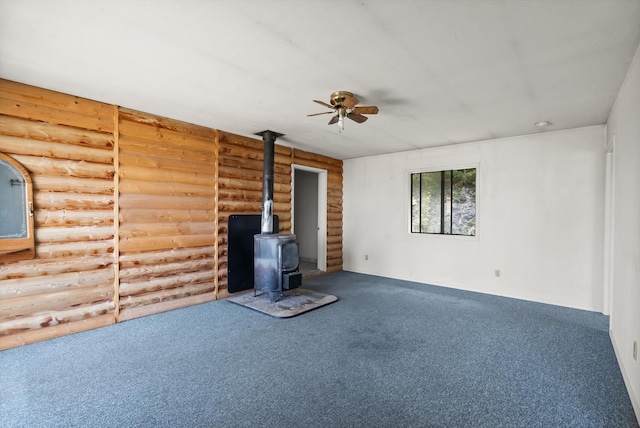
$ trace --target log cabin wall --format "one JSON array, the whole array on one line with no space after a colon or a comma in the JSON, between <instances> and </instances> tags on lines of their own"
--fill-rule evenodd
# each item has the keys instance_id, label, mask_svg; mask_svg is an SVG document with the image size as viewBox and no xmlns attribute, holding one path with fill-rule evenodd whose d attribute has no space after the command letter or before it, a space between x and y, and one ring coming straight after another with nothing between
<instances>
[{"instance_id":1,"label":"log cabin wall","mask_svg":"<svg viewBox=\"0 0 640 428\"><path fill-rule=\"evenodd\" d=\"M36 259L0 264L0 349L3 349L114 323L115 304L114 211L114 106L18 84L0 79L0 150L22 164L31 176L33 183Z\"/></svg>"},{"instance_id":2,"label":"log cabin wall","mask_svg":"<svg viewBox=\"0 0 640 428\"><path fill-rule=\"evenodd\" d=\"M217 299L215 287L216 195L216 131L122 108L119 111L118 165L119 189L119 291L118 320L124 320Z\"/></svg>"},{"instance_id":3,"label":"log cabin wall","mask_svg":"<svg viewBox=\"0 0 640 428\"><path fill-rule=\"evenodd\" d=\"M0 350L107 325L133 318L227 297L227 220L230 214L261 213L263 140L249 138L0 79L0 151L14 158L28 170L33 180L36 250L36 259L3 262L0 255ZM275 144L274 213L280 217L280 232L291 232L292 164L328 170L327 272L342 269L342 161Z\"/></svg>"}]
</instances>

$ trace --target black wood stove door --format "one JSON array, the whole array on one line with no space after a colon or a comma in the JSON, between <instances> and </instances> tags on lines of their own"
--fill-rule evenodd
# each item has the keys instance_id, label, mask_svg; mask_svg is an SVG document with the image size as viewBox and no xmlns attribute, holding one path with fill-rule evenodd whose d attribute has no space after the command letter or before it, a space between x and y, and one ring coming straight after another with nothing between
<instances>
[{"instance_id":1,"label":"black wood stove door","mask_svg":"<svg viewBox=\"0 0 640 428\"><path fill-rule=\"evenodd\" d=\"M261 215L245 215L235 214L229 216L228 223L228 271L227 282L228 292L231 293L248 290L254 288L254 235L261 233ZM273 222L273 229L277 233L279 230L279 220L277 215L274 215Z\"/></svg>"}]
</instances>

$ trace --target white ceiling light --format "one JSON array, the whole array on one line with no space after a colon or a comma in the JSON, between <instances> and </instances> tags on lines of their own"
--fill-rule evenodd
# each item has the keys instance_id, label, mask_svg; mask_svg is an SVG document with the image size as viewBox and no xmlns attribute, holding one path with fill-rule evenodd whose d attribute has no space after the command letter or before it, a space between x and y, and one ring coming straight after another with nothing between
<instances>
[{"instance_id":1,"label":"white ceiling light","mask_svg":"<svg viewBox=\"0 0 640 428\"><path fill-rule=\"evenodd\" d=\"M547 120L541 120L543 121L539 121L534 124L537 127L543 128L549 126L553 123Z\"/></svg>"}]
</instances>

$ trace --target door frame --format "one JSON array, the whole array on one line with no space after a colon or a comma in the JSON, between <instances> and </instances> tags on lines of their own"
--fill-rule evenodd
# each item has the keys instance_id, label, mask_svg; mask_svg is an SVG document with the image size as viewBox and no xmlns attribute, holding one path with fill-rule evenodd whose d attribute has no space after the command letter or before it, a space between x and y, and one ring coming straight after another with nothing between
<instances>
[{"instance_id":1,"label":"door frame","mask_svg":"<svg viewBox=\"0 0 640 428\"><path fill-rule=\"evenodd\" d=\"M301 170L318 174L318 212L317 221L318 225L317 246L317 270L325 272L327 269L327 200L328 196L327 191L328 170L322 169L296 164L292 164L291 211L291 222L292 232L295 233L295 215L294 211L295 203L295 170Z\"/></svg>"}]
</instances>

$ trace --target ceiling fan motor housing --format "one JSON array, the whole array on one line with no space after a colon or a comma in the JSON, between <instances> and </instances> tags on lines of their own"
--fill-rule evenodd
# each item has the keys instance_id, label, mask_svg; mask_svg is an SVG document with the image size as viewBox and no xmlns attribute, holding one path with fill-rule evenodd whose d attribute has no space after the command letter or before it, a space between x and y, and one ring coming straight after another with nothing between
<instances>
[{"instance_id":1,"label":"ceiling fan motor housing","mask_svg":"<svg viewBox=\"0 0 640 428\"><path fill-rule=\"evenodd\" d=\"M359 101L355 99L352 93L347 91L337 91L332 93L330 99L331 104L335 106L342 106L346 99L350 99L353 101L351 103L354 107Z\"/></svg>"}]
</instances>

